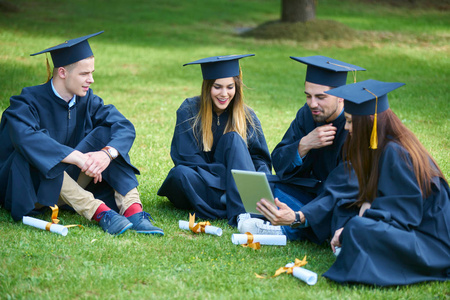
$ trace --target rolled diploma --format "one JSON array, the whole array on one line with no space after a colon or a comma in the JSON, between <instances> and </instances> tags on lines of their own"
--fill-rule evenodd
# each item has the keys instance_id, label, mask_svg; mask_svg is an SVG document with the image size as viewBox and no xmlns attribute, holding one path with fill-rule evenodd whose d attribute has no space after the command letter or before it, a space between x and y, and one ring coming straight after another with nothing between
<instances>
[{"instance_id":1,"label":"rolled diploma","mask_svg":"<svg viewBox=\"0 0 450 300\"><path fill-rule=\"evenodd\" d=\"M286 245L286 236L284 235L253 235L253 243L257 243L258 242L262 245L282 245L282 246ZM242 244L246 244L248 241L248 236L245 234L233 234L232 237L232 243L237 245Z\"/></svg>"},{"instance_id":2,"label":"rolled diploma","mask_svg":"<svg viewBox=\"0 0 450 300\"><path fill-rule=\"evenodd\" d=\"M25 216L23 218L23 224L27 225L44 230L46 230L46 226L49 222L34 218ZM63 236L66 236L68 232L68 228L58 224L52 224L50 227L50 232L53 232L59 234Z\"/></svg>"},{"instance_id":3,"label":"rolled diploma","mask_svg":"<svg viewBox=\"0 0 450 300\"><path fill-rule=\"evenodd\" d=\"M317 282L317 274L309 270L302 267L297 267L293 268L293 276L305 282L309 285L315 285ZM295 264L294 263L290 263L285 266L287 267L291 267Z\"/></svg>"},{"instance_id":4,"label":"rolled diploma","mask_svg":"<svg viewBox=\"0 0 450 300\"><path fill-rule=\"evenodd\" d=\"M222 229L218 227L212 226L205 226L205 233L214 235L219 236L223 235L222 234ZM190 230L188 221L180 220L179 221L179 228L185 230ZM194 223L195 226L198 223Z\"/></svg>"}]
</instances>

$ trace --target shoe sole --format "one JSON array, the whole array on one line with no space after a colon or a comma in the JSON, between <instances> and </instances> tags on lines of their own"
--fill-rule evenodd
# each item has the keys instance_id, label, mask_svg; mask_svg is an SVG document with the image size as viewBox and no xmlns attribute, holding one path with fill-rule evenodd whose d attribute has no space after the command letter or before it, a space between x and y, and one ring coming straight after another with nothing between
<instances>
[{"instance_id":1,"label":"shoe sole","mask_svg":"<svg viewBox=\"0 0 450 300\"><path fill-rule=\"evenodd\" d=\"M129 229L131 229L132 226L133 228L133 224L131 223L129 224L122 229L119 233L115 234L117 236L123 233Z\"/></svg>"},{"instance_id":2,"label":"shoe sole","mask_svg":"<svg viewBox=\"0 0 450 300\"><path fill-rule=\"evenodd\" d=\"M148 234L155 235L159 235L164 236L164 232L158 231L136 231L137 233Z\"/></svg>"}]
</instances>

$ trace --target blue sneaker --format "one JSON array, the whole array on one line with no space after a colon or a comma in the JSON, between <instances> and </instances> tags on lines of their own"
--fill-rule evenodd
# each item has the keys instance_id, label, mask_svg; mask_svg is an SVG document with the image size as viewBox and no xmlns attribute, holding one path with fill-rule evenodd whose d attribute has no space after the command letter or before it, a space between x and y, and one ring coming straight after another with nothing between
<instances>
[{"instance_id":1,"label":"blue sneaker","mask_svg":"<svg viewBox=\"0 0 450 300\"><path fill-rule=\"evenodd\" d=\"M134 230L139 233L164 235L164 234L163 230L157 227L153 226L150 220L149 221L149 217L151 218L150 214L146 212L142 211L143 212L136 213L129 217L128 216L128 220L132 223L133 223L133 227L130 229Z\"/></svg>"},{"instance_id":2,"label":"blue sneaker","mask_svg":"<svg viewBox=\"0 0 450 300\"><path fill-rule=\"evenodd\" d=\"M119 235L123 233L134 225L125 217L119 214L113 210L109 210L102 212L97 216L102 219L100 219L99 224L104 231L112 235Z\"/></svg>"}]
</instances>

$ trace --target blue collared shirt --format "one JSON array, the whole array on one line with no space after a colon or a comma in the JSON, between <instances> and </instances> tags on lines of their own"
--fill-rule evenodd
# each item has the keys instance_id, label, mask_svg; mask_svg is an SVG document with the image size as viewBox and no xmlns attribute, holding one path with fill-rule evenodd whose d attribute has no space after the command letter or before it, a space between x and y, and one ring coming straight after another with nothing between
<instances>
[{"instance_id":1,"label":"blue collared shirt","mask_svg":"<svg viewBox=\"0 0 450 300\"><path fill-rule=\"evenodd\" d=\"M53 84L53 79L51 79L51 86L53 91L56 96L65 101L59 94L56 90ZM76 95L72 96L74 97L68 102L69 109L70 108L75 105L76 101Z\"/></svg>"}]
</instances>

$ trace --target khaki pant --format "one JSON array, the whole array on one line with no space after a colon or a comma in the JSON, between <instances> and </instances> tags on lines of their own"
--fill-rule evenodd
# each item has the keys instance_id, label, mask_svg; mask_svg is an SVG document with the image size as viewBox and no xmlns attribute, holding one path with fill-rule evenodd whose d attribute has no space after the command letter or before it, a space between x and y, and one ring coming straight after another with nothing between
<instances>
[{"instance_id":1,"label":"khaki pant","mask_svg":"<svg viewBox=\"0 0 450 300\"><path fill-rule=\"evenodd\" d=\"M74 180L64 171L64 177L59 199L58 204L66 203L70 206L79 214L90 220L91 220L99 206L105 202L94 198L92 193L84 189L90 182L93 179L81 172L77 181ZM115 201L120 211L119 213L123 215L126 210L134 203L138 203L142 206L137 188L134 188L124 196L115 191Z\"/></svg>"}]
</instances>

